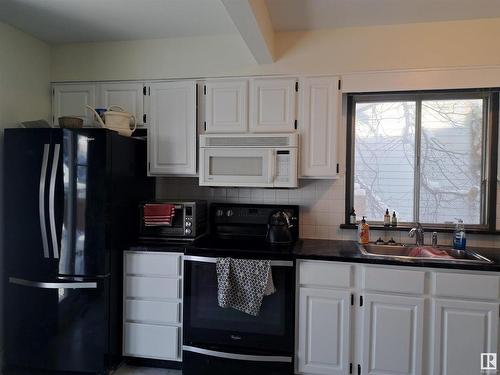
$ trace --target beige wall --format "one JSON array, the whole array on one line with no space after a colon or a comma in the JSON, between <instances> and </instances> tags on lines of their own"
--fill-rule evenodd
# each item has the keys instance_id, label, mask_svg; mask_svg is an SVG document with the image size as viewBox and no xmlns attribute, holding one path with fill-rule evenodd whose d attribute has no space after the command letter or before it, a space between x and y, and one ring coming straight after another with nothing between
<instances>
[{"instance_id":1,"label":"beige wall","mask_svg":"<svg viewBox=\"0 0 500 375\"><path fill-rule=\"evenodd\" d=\"M14 125L20 121L38 119L49 119L50 111L50 49L48 45L5 24L0 23L0 240L0 254L2 254L3 230L2 220L3 216L3 149L3 129ZM0 291L0 320L2 315L1 302L2 296ZM0 256L0 274L3 274L3 267ZM3 331L0 323L0 338ZM0 349L3 344L0 339Z\"/></svg>"},{"instance_id":2,"label":"beige wall","mask_svg":"<svg viewBox=\"0 0 500 375\"><path fill-rule=\"evenodd\" d=\"M50 114L50 49L48 45L24 33L0 22L0 128L11 126L22 120L42 119L48 119Z\"/></svg>"},{"instance_id":3,"label":"beige wall","mask_svg":"<svg viewBox=\"0 0 500 375\"><path fill-rule=\"evenodd\" d=\"M74 81L148 79L198 77L236 74L241 71L242 67L254 65L255 61L239 35L223 35L219 36L193 37L102 43L89 43L58 45L52 47L52 81Z\"/></svg>"},{"instance_id":4,"label":"beige wall","mask_svg":"<svg viewBox=\"0 0 500 375\"><path fill-rule=\"evenodd\" d=\"M275 40L277 61L273 64L257 65L240 36L234 35L121 42L59 45L52 48L52 81L132 79L153 79L187 77L205 77L246 74L321 73L342 73L375 70L500 65L500 49L496 48L500 35L500 18L492 19L370 27L345 28L316 31L278 33Z\"/></svg>"}]
</instances>

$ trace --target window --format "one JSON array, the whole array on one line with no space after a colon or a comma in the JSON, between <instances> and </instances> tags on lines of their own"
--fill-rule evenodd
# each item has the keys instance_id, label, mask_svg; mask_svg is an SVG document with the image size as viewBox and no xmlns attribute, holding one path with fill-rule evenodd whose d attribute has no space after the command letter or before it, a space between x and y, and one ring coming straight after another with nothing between
<instances>
[{"instance_id":1,"label":"window","mask_svg":"<svg viewBox=\"0 0 500 375\"><path fill-rule=\"evenodd\" d=\"M497 126L496 116L492 116L492 103L497 103L494 110L498 111L498 94L490 92L471 92L419 93L399 94L362 94L349 96L349 109L352 113L349 128L350 140L348 150L347 210L354 206L358 217L365 216L369 222L381 222L386 209L396 212L400 223L416 221L430 225L451 225L457 217L463 219L466 224L487 227L489 223L495 194L490 194L495 186L489 176L496 175L496 167L491 167L496 155L492 155L488 142Z\"/></svg>"}]
</instances>

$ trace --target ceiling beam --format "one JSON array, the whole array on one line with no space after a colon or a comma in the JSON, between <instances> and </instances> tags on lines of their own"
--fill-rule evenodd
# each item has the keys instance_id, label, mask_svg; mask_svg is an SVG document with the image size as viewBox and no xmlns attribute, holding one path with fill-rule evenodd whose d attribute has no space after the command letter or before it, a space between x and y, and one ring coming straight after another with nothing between
<instances>
[{"instance_id":1,"label":"ceiling beam","mask_svg":"<svg viewBox=\"0 0 500 375\"><path fill-rule=\"evenodd\" d=\"M266 64L274 62L274 30L272 25L267 7L264 0L221 0L229 15L258 64Z\"/></svg>"}]
</instances>

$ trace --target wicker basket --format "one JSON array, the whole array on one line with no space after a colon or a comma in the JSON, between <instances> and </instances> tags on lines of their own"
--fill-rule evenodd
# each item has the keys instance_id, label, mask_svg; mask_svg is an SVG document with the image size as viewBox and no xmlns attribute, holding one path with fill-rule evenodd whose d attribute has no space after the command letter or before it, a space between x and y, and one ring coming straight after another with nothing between
<instances>
[{"instance_id":1,"label":"wicker basket","mask_svg":"<svg viewBox=\"0 0 500 375\"><path fill-rule=\"evenodd\" d=\"M59 117L58 120L59 126L62 128L82 128L83 126L83 121L81 118L75 117L66 116L62 117Z\"/></svg>"}]
</instances>

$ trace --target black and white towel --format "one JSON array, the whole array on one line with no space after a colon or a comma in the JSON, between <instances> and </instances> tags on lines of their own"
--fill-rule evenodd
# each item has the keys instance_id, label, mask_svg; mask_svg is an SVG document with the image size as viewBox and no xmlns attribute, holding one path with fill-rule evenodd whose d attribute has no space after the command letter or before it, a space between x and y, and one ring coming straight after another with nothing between
<instances>
[{"instance_id":1,"label":"black and white towel","mask_svg":"<svg viewBox=\"0 0 500 375\"><path fill-rule=\"evenodd\" d=\"M272 279L271 260L258 260L223 258L217 258L217 265L216 263L218 286L218 303L220 307L227 308L232 308L254 316L258 316L264 295L265 296L273 294L276 290Z\"/></svg>"}]
</instances>

